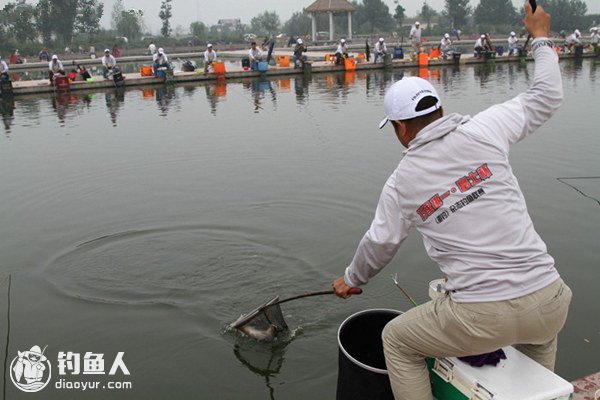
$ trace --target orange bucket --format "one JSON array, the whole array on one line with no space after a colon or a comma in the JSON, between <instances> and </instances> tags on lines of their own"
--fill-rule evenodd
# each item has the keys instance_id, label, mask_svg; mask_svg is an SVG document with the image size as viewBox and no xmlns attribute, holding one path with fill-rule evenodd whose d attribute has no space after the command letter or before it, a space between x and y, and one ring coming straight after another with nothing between
<instances>
[{"instance_id":1,"label":"orange bucket","mask_svg":"<svg viewBox=\"0 0 600 400\"><path fill-rule=\"evenodd\" d=\"M345 73L344 82L346 86L351 86L355 84L356 80L356 71L352 70L353 71L346 71Z\"/></svg>"},{"instance_id":2,"label":"orange bucket","mask_svg":"<svg viewBox=\"0 0 600 400\"><path fill-rule=\"evenodd\" d=\"M141 66L140 69L140 75L143 76L151 76L153 75L153 71L151 66Z\"/></svg>"},{"instance_id":3,"label":"orange bucket","mask_svg":"<svg viewBox=\"0 0 600 400\"><path fill-rule=\"evenodd\" d=\"M285 90L290 90L291 88L291 79L289 78L285 78L287 79L281 79L277 81L277 84L280 89Z\"/></svg>"},{"instance_id":4,"label":"orange bucket","mask_svg":"<svg viewBox=\"0 0 600 400\"><path fill-rule=\"evenodd\" d=\"M142 95L143 99L153 99L155 95L155 90L150 88L148 89L142 89Z\"/></svg>"},{"instance_id":5,"label":"orange bucket","mask_svg":"<svg viewBox=\"0 0 600 400\"><path fill-rule=\"evenodd\" d=\"M346 58L345 60L344 58L345 70L348 71L355 71L356 69L356 60L353 58Z\"/></svg>"},{"instance_id":6,"label":"orange bucket","mask_svg":"<svg viewBox=\"0 0 600 400\"><path fill-rule=\"evenodd\" d=\"M279 66L282 67L289 67L290 63L290 59L289 56L281 56L280 60L279 61Z\"/></svg>"},{"instance_id":7,"label":"orange bucket","mask_svg":"<svg viewBox=\"0 0 600 400\"><path fill-rule=\"evenodd\" d=\"M425 53L419 53L418 61L418 65L422 67L427 67L429 58L427 54Z\"/></svg>"},{"instance_id":8,"label":"orange bucket","mask_svg":"<svg viewBox=\"0 0 600 400\"><path fill-rule=\"evenodd\" d=\"M430 48L429 52L429 56L431 59L438 58L440 57L441 53L439 49L435 48Z\"/></svg>"},{"instance_id":9,"label":"orange bucket","mask_svg":"<svg viewBox=\"0 0 600 400\"><path fill-rule=\"evenodd\" d=\"M224 79L217 79L217 80L215 88L215 96L220 97L225 97L227 94L227 87L226 83Z\"/></svg>"},{"instance_id":10,"label":"orange bucket","mask_svg":"<svg viewBox=\"0 0 600 400\"><path fill-rule=\"evenodd\" d=\"M212 63L214 70L214 72L215 74L224 75L226 71L225 70L225 63L223 62L214 62Z\"/></svg>"},{"instance_id":11,"label":"orange bucket","mask_svg":"<svg viewBox=\"0 0 600 400\"><path fill-rule=\"evenodd\" d=\"M360 62L365 62L365 54L363 53L359 53L358 56L358 60L359 58Z\"/></svg>"}]
</instances>

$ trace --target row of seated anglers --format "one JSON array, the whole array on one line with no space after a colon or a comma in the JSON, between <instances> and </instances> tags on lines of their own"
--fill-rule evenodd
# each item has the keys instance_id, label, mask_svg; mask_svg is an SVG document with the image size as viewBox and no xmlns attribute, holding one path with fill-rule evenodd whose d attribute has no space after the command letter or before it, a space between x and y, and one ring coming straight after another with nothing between
<instances>
[{"instance_id":1,"label":"row of seated anglers","mask_svg":"<svg viewBox=\"0 0 600 400\"><path fill-rule=\"evenodd\" d=\"M87 71L85 67L78 64L75 69L71 69L67 75L63 64L56 54L52 56L48 66L48 76L50 83L54 85L55 77L60 76L66 76L71 81L82 80L86 81L92 79L91 74ZM115 57L111 53L109 49L105 49L104 54L101 60L102 64L102 75L104 79L112 79L114 75L120 74L120 69L117 64ZM168 69L172 70L172 66L169 62L167 56L161 47L153 56L153 71L156 76L164 76L164 70ZM10 80L8 64L0 56L0 79L6 82Z\"/></svg>"},{"instance_id":2,"label":"row of seated anglers","mask_svg":"<svg viewBox=\"0 0 600 400\"><path fill-rule=\"evenodd\" d=\"M71 82L79 79L86 80L93 78L84 66L78 65L76 69L72 69L67 75L61 61L59 60L57 55L53 55L49 64L49 79L52 84L54 81L54 76L57 75L67 76ZM102 64L102 75L104 79L111 79L113 74L120 73L120 69L117 65L116 59L111 53L109 49L106 49L101 60ZM155 76L164 76L164 69L172 69L172 65L169 63L168 58L161 47L153 57L153 71Z\"/></svg>"}]
</instances>

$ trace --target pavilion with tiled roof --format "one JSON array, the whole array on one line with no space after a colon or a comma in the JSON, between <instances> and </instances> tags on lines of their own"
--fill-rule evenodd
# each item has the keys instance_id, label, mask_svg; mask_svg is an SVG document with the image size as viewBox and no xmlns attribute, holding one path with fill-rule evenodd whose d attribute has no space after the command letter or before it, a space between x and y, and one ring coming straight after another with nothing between
<instances>
[{"instance_id":1,"label":"pavilion with tiled roof","mask_svg":"<svg viewBox=\"0 0 600 400\"><path fill-rule=\"evenodd\" d=\"M330 40L334 41L334 32L333 13L347 13L348 19L348 39L352 39L352 14L356 9L355 5L346 0L317 0L305 9L310 14L312 19L312 40L316 42L317 38L317 19L316 17L318 13L327 13L329 16L329 26Z\"/></svg>"}]
</instances>

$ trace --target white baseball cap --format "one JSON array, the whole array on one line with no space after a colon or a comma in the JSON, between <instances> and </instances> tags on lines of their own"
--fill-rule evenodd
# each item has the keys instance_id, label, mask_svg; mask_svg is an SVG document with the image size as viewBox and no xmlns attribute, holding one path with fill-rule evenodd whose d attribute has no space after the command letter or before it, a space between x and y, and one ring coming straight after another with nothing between
<instances>
[{"instance_id":1,"label":"white baseball cap","mask_svg":"<svg viewBox=\"0 0 600 400\"><path fill-rule=\"evenodd\" d=\"M580 35L581 34L579 30L577 29L576 28L574 32L576 35Z\"/></svg>"},{"instance_id":2,"label":"white baseball cap","mask_svg":"<svg viewBox=\"0 0 600 400\"><path fill-rule=\"evenodd\" d=\"M379 42L383 42L384 40L383 36L382 38L381 36L379 39Z\"/></svg>"},{"instance_id":3,"label":"white baseball cap","mask_svg":"<svg viewBox=\"0 0 600 400\"><path fill-rule=\"evenodd\" d=\"M482 39L486 38L486 36L487 35L483 34L480 36Z\"/></svg>"},{"instance_id":4,"label":"white baseball cap","mask_svg":"<svg viewBox=\"0 0 600 400\"><path fill-rule=\"evenodd\" d=\"M347 41L345 39L341 39L340 41L341 43L345 43Z\"/></svg>"},{"instance_id":5,"label":"white baseball cap","mask_svg":"<svg viewBox=\"0 0 600 400\"><path fill-rule=\"evenodd\" d=\"M209 44L208 42L207 47L213 47L213 46L210 42Z\"/></svg>"},{"instance_id":6,"label":"white baseball cap","mask_svg":"<svg viewBox=\"0 0 600 400\"><path fill-rule=\"evenodd\" d=\"M298 44L302 44L303 42L301 38L298 38L297 42Z\"/></svg>"},{"instance_id":7,"label":"white baseball cap","mask_svg":"<svg viewBox=\"0 0 600 400\"><path fill-rule=\"evenodd\" d=\"M510 36L516 36L516 33L513 31L511 31L510 34Z\"/></svg>"},{"instance_id":8,"label":"white baseball cap","mask_svg":"<svg viewBox=\"0 0 600 400\"><path fill-rule=\"evenodd\" d=\"M444 36L445 38L449 38L451 36L447 33L445 33Z\"/></svg>"},{"instance_id":9,"label":"white baseball cap","mask_svg":"<svg viewBox=\"0 0 600 400\"><path fill-rule=\"evenodd\" d=\"M58 59L58 56L57 55L53 55L52 57L53 61L54 59Z\"/></svg>"},{"instance_id":10,"label":"white baseball cap","mask_svg":"<svg viewBox=\"0 0 600 400\"><path fill-rule=\"evenodd\" d=\"M164 49L163 48L159 48L158 51L158 53L164 53Z\"/></svg>"},{"instance_id":11,"label":"white baseball cap","mask_svg":"<svg viewBox=\"0 0 600 400\"><path fill-rule=\"evenodd\" d=\"M417 77L405 77L392 85L388 90L384 99L384 105L385 117L379 124L380 129L384 127L389 120L405 120L410 119L428 114L440 108L441 106L441 101L435 89L427 80ZM435 105L424 110L416 111L416 108L420 100L428 96L436 97L437 101Z\"/></svg>"},{"instance_id":12,"label":"white baseball cap","mask_svg":"<svg viewBox=\"0 0 600 400\"><path fill-rule=\"evenodd\" d=\"M109 49L105 49L104 52L105 53L109 52L108 53L111 51Z\"/></svg>"},{"instance_id":13,"label":"white baseball cap","mask_svg":"<svg viewBox=\"0 0 600 400\"><path fill-rule=\"evenodd\" d=\"M415 25L420 25L420 23L421 22L417 21L416 20Z\"/></svg>"}]
</instances>

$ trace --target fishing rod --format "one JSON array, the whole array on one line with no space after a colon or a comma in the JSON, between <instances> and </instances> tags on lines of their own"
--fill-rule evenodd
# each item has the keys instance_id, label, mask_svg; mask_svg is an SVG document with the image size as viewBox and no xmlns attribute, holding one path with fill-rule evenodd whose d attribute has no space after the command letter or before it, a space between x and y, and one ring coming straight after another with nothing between
<instances>
[{"instance_id":1,"label":"fishing rod","mask_svg":"<svg viewBox=\"0 0 600 400\"><path fill-rule=\"evenodd\" d=\"M393 275L392 274L392 279L396 287L400 289L401 291L414 306L418 306L418 305L414 299L400 286L397 280L397 274Z\"/></svg>"},{"instance_id":2,"label":"fishing rod","mask_svg":"<svg viewBox=\"0 0 600 400\"><path fill-rule=\"evenodd\" d=\"M534 13L537 7L536 0L528 0L530 5L531 5L532 11L532 13ZM523 48L523 49L526 53L526 49L529 42L531 38L531 34L529 33Z\"/></svg>"},{"instance_id":3,"label":"fishing rod","mask_svg":"<svg viewBox=\"0 0 600 400\"><path fill-rule=\"evenodd\" d=\"M10 318L11 302L11 274L8 275L7 304L7 326L6 345L4 359L4 363L3 386L3 400L7 399L6 398L6 377L8 356L10 336L11 324Z\"/></svg>"}]
</instances>

